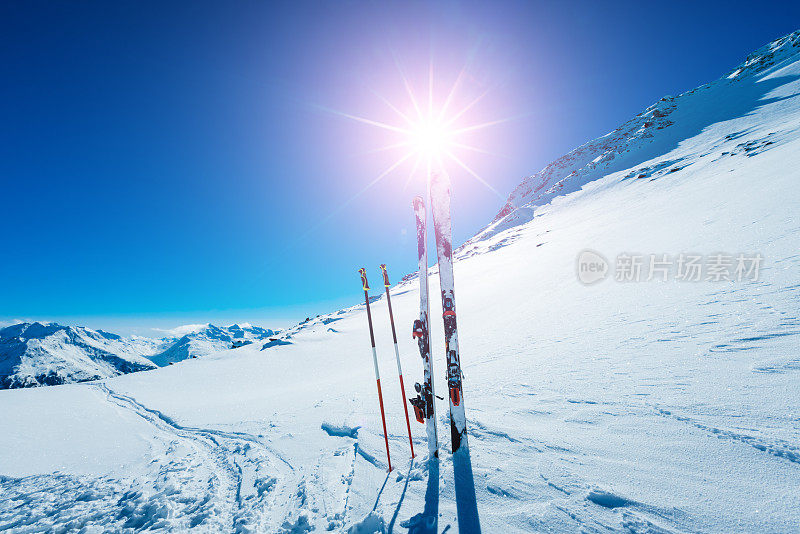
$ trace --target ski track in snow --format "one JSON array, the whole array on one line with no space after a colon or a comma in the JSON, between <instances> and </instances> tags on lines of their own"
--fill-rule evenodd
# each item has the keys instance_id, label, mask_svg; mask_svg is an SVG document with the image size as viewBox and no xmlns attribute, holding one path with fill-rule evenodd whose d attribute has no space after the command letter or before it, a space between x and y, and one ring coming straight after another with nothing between
<instances>
[{"instance_id":1,"label":"ski track in snow","mask_svg":"<svg viewBox=\"0 0 800 534\"><path fill-rule=\"evenodd\" d=\"M112 474L106 476L72 475L58 472L17 478L0 476L0 531L31 533L62 529L69 531L91 530L129 532L149 531L250 532L273 532L285 534L300 534L314 530L341 531L349 527L366 528L374 523L376 508L400 510L400 505L382 492L370 493L370 481L381 480L385 490L391 477L386 473L386 464L360 443L358 427L323 422L322 428L338 445L321 451L315 462L296 467L262 435L179 424L161 411L147 406L132 396L113 390L104 381L78 386L98 392L98 398L113 406L122 418L135 417L147 423L153 432L145 438L150 442L151 452L145 467L129 477ZM372 511L367 518L350 517L355 495L359 510L368 502ZM359 471L368 484L354 492L353 487ZM405 440L405 436L389 436L393 442Z\"/></svg>"},{"instance_id":2,"label":"ski track in snow","mask_svg":"<svg viewBox=\"0 0 800 534\"><path fill-rule=\"evenodd\" d=\"M268 447L258 437L242 432L231 432L182 426L176 423L157 410L148 408L131 397L115 392L102 383L96 386L107 395L108 400L123 409L133 412L164 433L191 446L205 465L213 465L214 476L218 479L216 499L230 508L223 514L229 518L231 532L247 532L254 529L261 530L265 527L263 509L271 508L271 514L275 515L275 507L281 508L281 501L286 501L287 484L291 484L294 469L291 464ZM268 494L271 498L265 501Z\"/></svg>"},{"instance_id":3,"label":"ski track in snow","mask_svg":"<svg viewBox=\"0 0 800 534\"><path fill-rule=\"evenodd\" d=\"M112 402L139 415L158 428L199 445L203 455L217 465L217 472L230 479L226 496L222 493L219 499L232 504L232 532L277 532L289 534L308 532L321 525L330 531L341 529L346 521L350 496L358 459L362 458L383 472L387 466L359 446L357 428L327 424L322 428L332 436L350 438L352 445L336 449L331 456L323 454L308 474L304 469L297 469L278 452L264 443L262 438L243 432L230 432L179 425L159 411L148 408L131 397L111 391L104 383L99 386ZM326 486L332 482L327 477L336 472L341 473L338 481L344 488L339 492L331 491ZM253 473L263 471L268 474L264 477L254 476ZM335 500L343 490L343 498L338 506ZM269 494L271 499L263 499L261 494Z\"/></svg>"},{"instance_id":4,"label":"ski track in snow","mask_svg":"<svg viewBox=\"0 0 800 534\"><path fill-rule=\"evenodd\" d=\"M345 437L354 438L352 455L347 455L347 447L337 450L330 459L324 455L309 473L297 470L279 453L265 444L262 438L243 432L230 432L179 425L159 411L146 407L131 397L113 392L104 383L96 386L107 394L110 401L125 409L135 413L159 429L193 445L203 459L213 464L219 480L217 501L230 504L230 510L225 513L230 516L230 532L278 532L290 534L312 531L320 520L328 531L342 527L346 517L351 486L355 475L357 457L361 457L384 470L379 461L358 447L357 429L349 429ZM326 478L331 471L326 463L336 464L333 471L346 470L340 481L344 488L344 502L338 507L327 499L325 490Z\"/></svg>"},{"instance_id":5,"label":"ski track in snow","mask_svg":"<svg viewBox=\"0 0 800 534\"><path fill-rule=\"evenodd\" d=\"M793 463L800 464L800 447L793 445L782 440L776 440L772 441L738 432L714 427L703 424L689 417L678 415L668 410L654 406L654 408L658 414L667 417L671 417L678 421L685 423L705 432L720 439L734 440L750 446L758 450Z\"/></svg>"},{"instance_id":6,"label":"ski track in snow","mask_svg":"<svg viewBox=\"0 0 800 534\"><path fill-rule=\"evenodd\" d=\"M154 442L150 475L131 478L77 476L61 473L14 478L0 477L0 530L15 532L41 532L53 529L74 530L98 528L103 531L135 532L145 530L229 532L239 533L258 532L302 533L312 530L314 516L323 515L328 531L341 527L348 508L349 490L354 477L356 459L359 455L358 442L334 454L348 471L340 479L346 489L342 506L326 502L325 491L310 492L308 487L322 485L321 460L309 475L298 469L257 436L243 432L233 432L180 425L159 411L149 408L130 396L117 393L101 382L90 385L121 411L135 415L150 424L158 437Z\"/></svg>"}]
</instances>

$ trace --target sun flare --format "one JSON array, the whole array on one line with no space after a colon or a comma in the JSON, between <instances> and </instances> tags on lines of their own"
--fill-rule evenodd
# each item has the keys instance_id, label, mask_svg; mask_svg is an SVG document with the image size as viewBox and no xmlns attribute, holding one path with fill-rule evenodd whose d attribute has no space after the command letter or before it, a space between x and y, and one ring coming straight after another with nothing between
<instances>
[{"instance_id":1,"label":"sun flare","mask_svg":"<svg viewBox=\"0 0 800 534\"><path fill-rule=\"evenodd\" d=\"M401 156L357 193L356 198L391 173L399 171L402 164L411 164L411 170L406 179L406 186L419 173L429 173L436 168L448 171L448 166L462 170L478 181L502 200L503 196L474 170L466 161L469 154L493 154L481 147L470 144L470 137L477 132L513 119L509 118L471 124L466 122L470 114L489 92L485 90L476 96L460 103L457 97L465 79L470 77L465 66L460 72L444 98L437 99L434 90L434 74L432 64L428 72L427 98L419 99L416 92L412 87L400 64L396 62L407 98L406 102L393 102L376 92L377 97L397 115L397 123L391 123L343 112L326 109L340 116L391 132L397 136L394 142L370 152L400 150ZM400 111L407 104L410 112Z\"/></svg>"},{"instance_id":2,"label":"sun flare","mask_svg":"<svg viewBox=\"0 0 800 534\"><path fill-rule=\"evenodd\" d=\"M453 130L449 128L441 121L431 118L421 121L410 128L408 133L409 141L409 146L419 154L423 158L436 160L440 159L455 148L453 145Z\"/></svg>"}]
</instances>

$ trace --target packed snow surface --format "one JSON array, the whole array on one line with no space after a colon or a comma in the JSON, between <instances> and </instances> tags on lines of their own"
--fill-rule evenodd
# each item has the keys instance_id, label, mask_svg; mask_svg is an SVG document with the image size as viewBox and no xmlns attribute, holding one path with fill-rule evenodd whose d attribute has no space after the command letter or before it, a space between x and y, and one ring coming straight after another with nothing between
<instances>
[{"instance_id":1,"label":"packed snow surface","mask_svg":"<svg viewBox=\"0 0 800 534\"><path fill-rule=\"evenodd\" d=\"M651 108L653 126L631 124L605 147L575 157L580 184L566 181L560 194L538 199L524 182L506 214L460 250L454 269L470 450L483 532L793 532L800 523L800 253L798 247L800 192L800 34L795 33L762 49L723 79ZM446 403L438 404L441 462L410 461L385 300L378 297L372 305L394 471L387 475L364 306L356 306L300 324L275 342L256 343L147 372L61 387L0 391L0 528L15 532L181 530L216 532L458 532ZM758 279L681 281L674 278L616 282L615 259L622 255L762 254ZM418 284L412 279L392 288L393 309L401 333L418 314ZM577 255L587 249L610 260L609 278L586 286L576 278ZM445 391L439 299L431 299L437 391ZM399 339L407 386L422 376L421 360L410 334ZM413 422L416 451L425 451L423 426ZM431 295L439 293L438 276L431 274ZM646 138L639 130L659 127L661 133ZM457 180L453 208L458 209Z\"/></svg>"}]
</instances>

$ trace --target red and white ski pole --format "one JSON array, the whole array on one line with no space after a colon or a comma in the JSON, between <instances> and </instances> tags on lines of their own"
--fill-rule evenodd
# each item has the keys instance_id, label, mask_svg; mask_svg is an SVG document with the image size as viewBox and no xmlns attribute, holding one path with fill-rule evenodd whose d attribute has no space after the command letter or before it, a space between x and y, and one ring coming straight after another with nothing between
<instances>
[{"instance_id":1,"label":"red and white ski pole","mask_svg":"<svg viewBox=\"0 0 800 534\"><path fill-rule=\"evenodd\" d=\"M375 340L373 329L369 299L369 287L366 275L366 271L363 267L358 270L360 275L365 295L365 301L369 328L372 352L377 388L382 420L386 449L388 466L390 473L392 470L389 448L388 437L386 427L384 407L382 395Z\"/></svg>"},{"instance_id":2,"label":"red and white ski pole","mask_svg":"<svg viewBox=\"0 0 800 534\"><path fill-rule=\"evenodd\" d=\"M379 268L381 269L386 293L387 302L396 358L399 376L399 380L401 388L401 396L403 407L404 407L412 459L415 457L409 419L404 386L403 377L395 328L389 290L390 286L386 264L381 264Z\"/></svg>"}]
</instances>

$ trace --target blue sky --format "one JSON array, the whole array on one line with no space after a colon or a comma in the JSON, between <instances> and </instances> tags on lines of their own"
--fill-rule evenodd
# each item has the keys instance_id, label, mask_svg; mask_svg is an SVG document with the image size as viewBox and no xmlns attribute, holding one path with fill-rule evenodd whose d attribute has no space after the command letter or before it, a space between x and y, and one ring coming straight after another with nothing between
<instances>
[{"instance_id":1,"label":"blue sky","mask_svg":"<svg viewBox=\"0 0 800 534\"><path fill-rule=\"evenodd\" d=\"M472 141L493 154L464 157L472 169L505 197L520 180L577 145L607 132L666 94L676 94L721 76L758 46L796 29L800 5L786 2L735 3L557 2L483 3L459 2L283 2L19 2L0 3L0 45L3 82L0 86L0 223L5 231L0 262L0 320L42 319L143 334L184 323L248 321L278 327L359 301L358 267L364 265L377 281L377 264L387 262L393 280L416 268L411 199L423 187L405 165L364 190L399 154L374 150L392 141L385 131L341 116L333 110L389 122L398 119L380 97L408 110L401 71L417 93L425 91L430 62L438 92L450 88L462 67L468 65L460 103L488 91L467 117L476 123L515 117L478 133ZM453 169L454 240L462 242L491 220L503 201L459 167Z\"/></svg>"}]
</instances>

